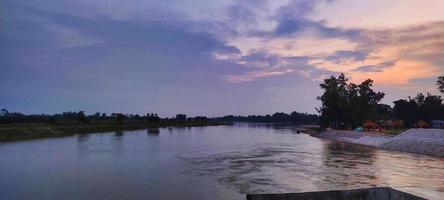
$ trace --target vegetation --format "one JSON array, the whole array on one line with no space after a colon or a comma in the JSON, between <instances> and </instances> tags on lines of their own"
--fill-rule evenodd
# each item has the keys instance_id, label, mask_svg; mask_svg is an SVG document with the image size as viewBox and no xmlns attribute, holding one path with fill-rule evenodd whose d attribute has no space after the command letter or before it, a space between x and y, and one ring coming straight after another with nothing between
<instances>
[{"instance_id":1,"label":"vegetation","mask_svg":"<svg viewBox=\"0 0 444 200\"><path fill-rule=\"evenodd\" d=\"M105 113L97 113L90 115L86 115L84 111L74 112L70 111L51 115L46 114L36 115L28 115L16 112L10 112L6 109L2 109L0 113L0 140L10 140L49 137L63 136L81 133L104 132L122 130L147 129L154 133L158 127L179 126L202 126L226 124L237 121L242 122L259 122L282 123L311 124L316 124L319 119L317 115L294 112L290 114L282 113L278 113L262 116L258 115L244 116L228 116L216 118L208 118L204 116L188 117L184 114L178 114L173 118L161 118L155 113L147 113L146 115L115 113L108 115Z\"/></svg>"},{"instance_id":2,"label":"vegetation","mask_svg":"<svg viewBox=\"0 0 444 200\"><path fill-rule=\"evenodd\" d=\"M444 93L444 76L439 76L437 81L436 84L438 86L438 90L442 93Z\"/></svg>"},{"instance_id":3,"label":"vegetation","mask_svg":"<svg viewBox=\"0 0 444 200\"><path fill-rule=\"evenodd\" d=\"M321 115L321 126L338 128L353 127L361 126L365 120L371 119L373 120L377 118L379 114L383 114L388 112L389 105L378 104L384 96L384 93L376 92L371 89L373 81L369 79L358 85L352 83L348 83L348 80L343 73L337 78L333 76L325 80L320 86L324 93L318 99L322 101L322 106L317 110Z\"/></svg>"},{"instance_id":4,"label":"vegetation","mask_svg":"<svg viewBox=\"0 0 444 200\"><path fill-rule=\"evenodd\" d=\"M411 126L421 121L430 122L430 121L438 119L444 119L444 105L442 104L442 100L441 96L436 95L432 95L428 92L426 96L419 92L416 97L412 98L398 100L394 102L393 116L397 118L402 119L406 125ZM422 127L424 123L422 122L421 125Z\"/></svg>"},{"instance_id":5,"label":"vegetation","mask_svg":"<svg viewBox=\"0 0 444 200\"><path fill-rule=\"evenodd\" d=\"M237 116L231 115L214 118L208 118L204 116L188 117L184 114L178 114L173 118L161 118L155 113L149 113L145 115L116 113L109 115L99 112L87 116L84 111L74 112L70 111L52 115L44 114L37 115L33 114L29 115L16 112L10 112L6 109L0 109L0 140L20 139L46 137L69 135L77 133L84 133L151 128L173 126L197 126L216 125L234 122L249 122L295 124L319 124L323 127L330 127L344 129L360 127L367 129L383 128L400 130L405 127L428 127L431 121L437 119L444 119L444 106L441 96L437 95L418 93L416 97L398 100L394 102L394 107L379 103L386 94L372 90L374 80L368 79L359 84L350 83L343 73L337 77L333 76L325 80L320 86L324 93L317 99L322 102L322 106L317 109L320 115L296 112L289 113L277 112L271 115L259 115ZM444 76L440 76L436 83L438 90L444 94Z\"/></svg>"},{"instance_id":6,"label":"vegetation","mask_svg":"<svg viewBox=\"0 0 444 200\"><path fill-rule=\"evenodd\" d=\"M175 118L160 118L157 114L149 113L144 116L131 114L113 113L109 116L104 113L97 113L87 116L83 111L75 112L70 111L59 114L49 115L45 114L37 115L27 115L2 109L0 113L0 140L11 140L37 138L64 136L79 133L107 132L112 131L124 130L147 129L154 130L159 127L178 126L198 126L219 125L224 123L200 116L192 118L187 118L186 115L180 114Z\"/></svg>"},{"instance_id":7,"label":"vegetation","mask_svg":"<svg viewBox=\"0 0 444 200\"><path fill-rule=\"evenodd\" d=\"M271 115L256 115L240 116L236 116L230 115L218 118L215 118L219 121L228 122L252 122L269 123L302 124L318 124L319 122L319 116L315 114L302 113L294 111L293 112L289 114L281 112L277 112Z\"/></svg>"},{"instance_id":8,"label":"vegetation","mask_svg":"<svg viewBox=\"0 0 444 200\"><path fill-rule=\"evenodd\" d=\"M428 93L425 95L419 92L415 98L402 99L395 101L393 109L388 105L378 103L384 98L384 93L372 91L373 81L369 79L358 85L352 83L348 83L348 80L343 73L337 77L332 76L319 85L324 92L318 99L322 102L322 106L317 110L321 114L320 121L321 127L328 127L344 129L355 128L361 126L365 128L384 127L394 127L398 128L407 127L428 127L432 120L444 119L444 107L441 96ZM438 77L437 85L440 92L444 93L444 76Z\"/></svg>"}]
</instances>

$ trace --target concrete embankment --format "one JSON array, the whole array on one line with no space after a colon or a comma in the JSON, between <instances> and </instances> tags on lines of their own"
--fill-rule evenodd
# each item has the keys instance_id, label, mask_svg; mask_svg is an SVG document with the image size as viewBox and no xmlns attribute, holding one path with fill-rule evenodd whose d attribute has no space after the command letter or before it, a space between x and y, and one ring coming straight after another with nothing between
<instances>
[{"instance_id":1,"label":"concrete embankment","mask_svg":"<svg viewBox=\"0 0 444 200\"><path fill-rule=\"evenodd\" d=\"M437 156L444 157L444 129L410 129L382 144L380 147L386 149L415 153Z\"/></svg>"},{"instance_id":2,"label":"concrete embankment","mask_svg":"<svg viewBox=\"0 0 444 200\"><path fill-rule=\"evenodd\" d=\"M358 133L353 131L333 130L329 129L321 133L312 136L326 139L370 146L386 149L421 154L444 157L444 129L410 129L396 136L387 135L376 132L368 132Z\"/></svg>"},{"instance_id":3,"label":"concrete embankment","mask_svg":"<svg viewBox=\"0 0 444 200\"><path fill-rule=\"evenodd\" d=\"M393 136L381 134L382 133L370 132L364 132L360 133L353 131L328 129L328 130L322 132L313 136L317 137L331 140L351 143L364 145L378 147L393 138Z\"/></svg>"}]
</instances>

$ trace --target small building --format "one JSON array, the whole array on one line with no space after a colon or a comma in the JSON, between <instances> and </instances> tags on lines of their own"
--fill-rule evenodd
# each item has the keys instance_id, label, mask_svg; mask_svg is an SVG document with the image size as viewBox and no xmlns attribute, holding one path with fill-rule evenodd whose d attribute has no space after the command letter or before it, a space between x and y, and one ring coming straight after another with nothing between
<instances>
[{"instance_id":1,"label":"small building","mask_svg":"<svg viewBox=\"0 0 444 200\"><path fill-rule=\"evenodd\" d=\"M431 127L433 128L444 129L444 120L432 120L431 123Z\"/></svg>"}]
</instances>

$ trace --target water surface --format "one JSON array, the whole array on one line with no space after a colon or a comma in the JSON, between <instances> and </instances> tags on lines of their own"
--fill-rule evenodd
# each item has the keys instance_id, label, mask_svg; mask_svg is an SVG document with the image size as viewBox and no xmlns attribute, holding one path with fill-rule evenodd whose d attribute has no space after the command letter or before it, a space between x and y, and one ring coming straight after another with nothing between
<instances>
[{"instance_id":1,"label":"water surface","mask_svg":"<svg viewBox=\"0 0 444 200\"><path fill-rule=\"evenodd\" d=\"M0 199L161 199L245 199L245 193L274 193L356 188L376 186L389 186L431 199L444 199L444 158L438 158L413 154L387 151L341 143L329 142L303 134L296 134L295 128L238 124L231 126L181 128L164 128L158 133L153 133L146 130L78 135L69 137L0 143Z\"/></svg>"}]
</instances>

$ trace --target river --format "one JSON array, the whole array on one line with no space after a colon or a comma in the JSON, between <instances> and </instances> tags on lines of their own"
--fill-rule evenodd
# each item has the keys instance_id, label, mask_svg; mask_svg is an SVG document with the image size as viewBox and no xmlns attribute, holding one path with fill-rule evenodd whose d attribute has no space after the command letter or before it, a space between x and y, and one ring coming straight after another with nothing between
<instances>
[{"instance_id":1,"label":"river","mask_svg":"<svg viewBox=\"0 0 444 200\"><path fill-rule=\"evenodd\" d=\"M196 127L188 128L163 128L154 133L144 130L76 135L67 137L0 143L0 199L156 199L161 200L180 199L184 200L205 199L245 199L245 193L273 193L344 189L378 186L388 186L430 199L444 199L444 158L389 151L341 143L327 141L304 134L297 134L294 128L248 124L236 124L228 126Z\"/></svg>"}]
</instances>

